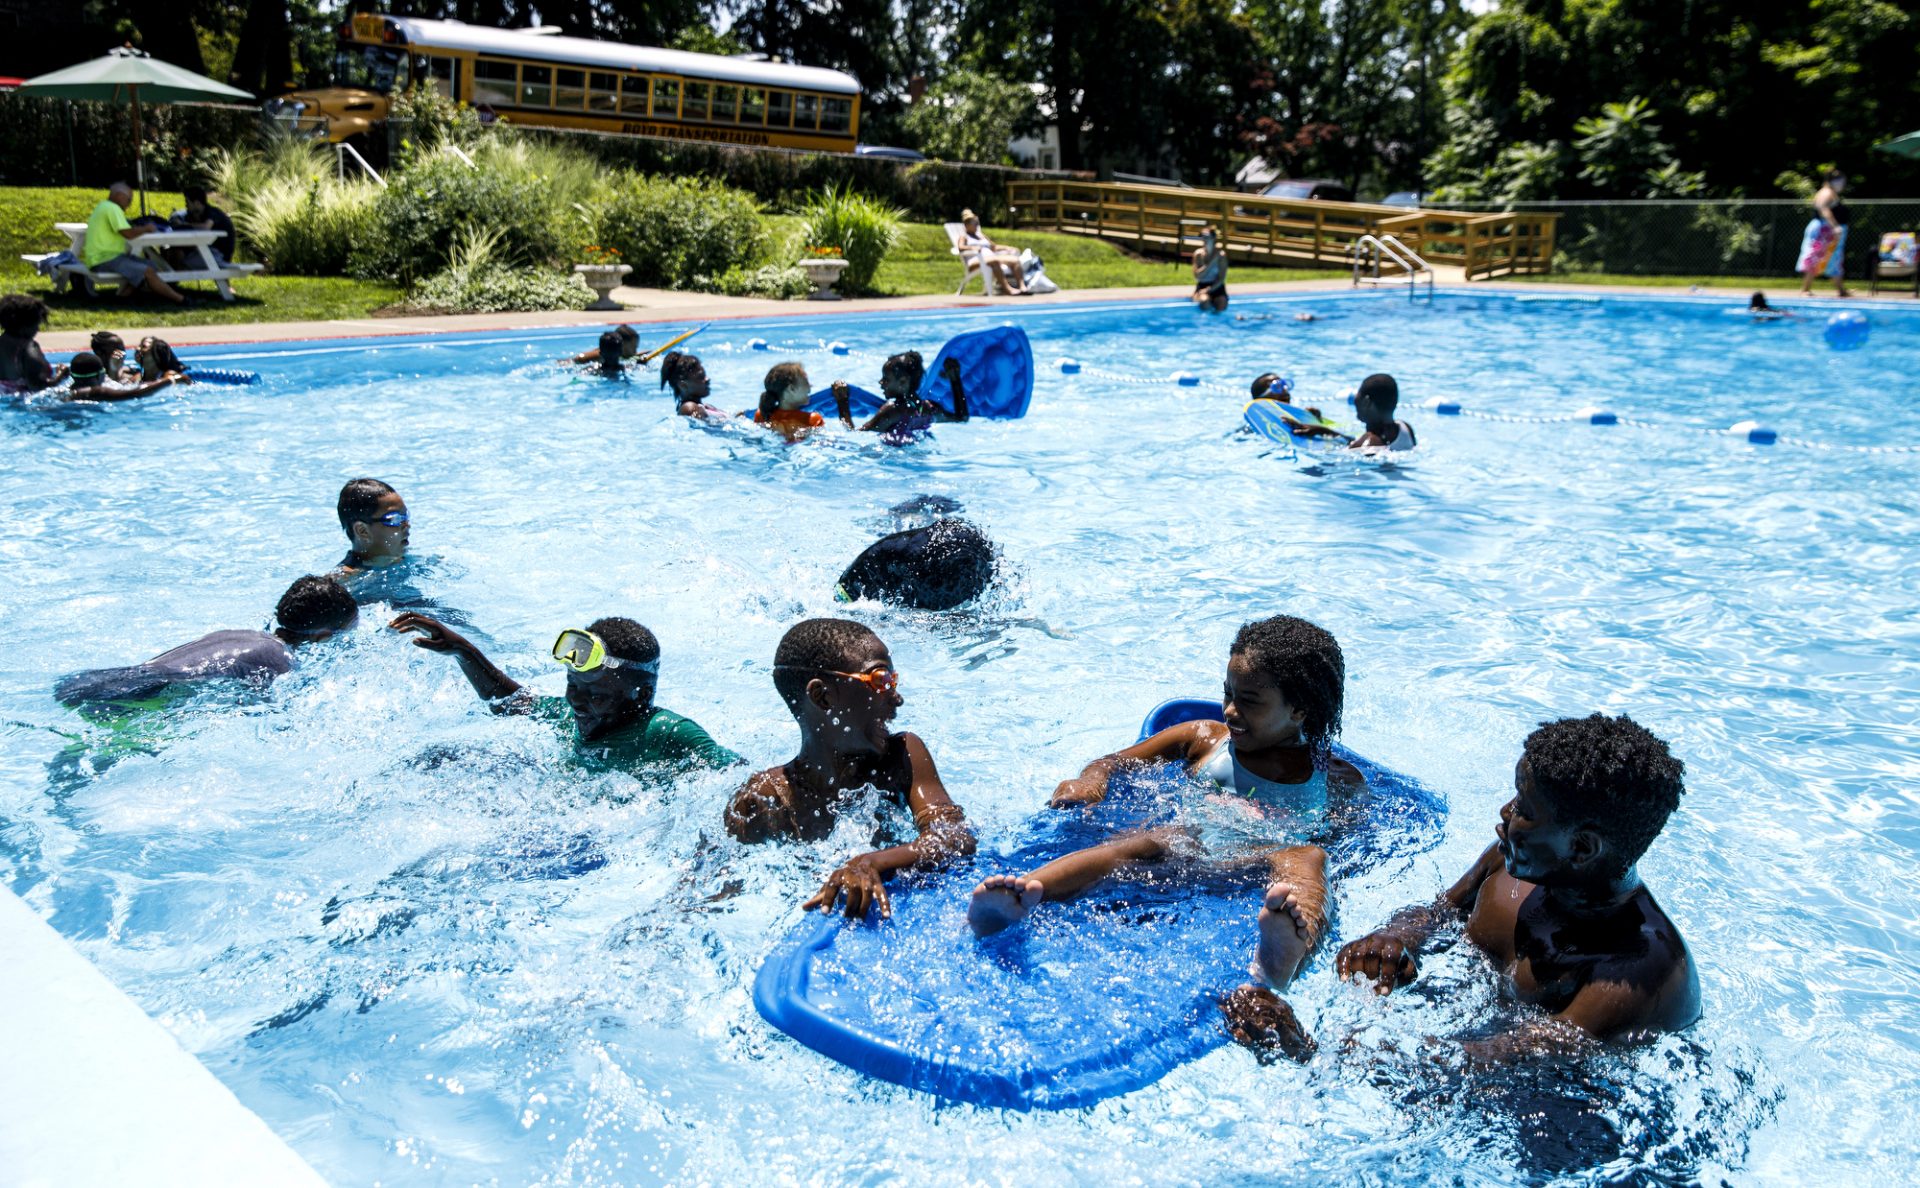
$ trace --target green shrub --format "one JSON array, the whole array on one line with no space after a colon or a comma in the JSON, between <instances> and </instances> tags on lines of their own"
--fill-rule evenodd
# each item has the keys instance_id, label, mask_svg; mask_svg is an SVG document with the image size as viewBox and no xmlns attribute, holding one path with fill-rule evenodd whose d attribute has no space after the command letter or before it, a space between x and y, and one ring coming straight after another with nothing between
<instances>
[{"instance_id":1,"label":"green shrub","mask_svg":"<svg viewBox=\"0 0 1920 1188\"><path fill-rule=\"evenodd\" d=\"M849 264L841 275L839 288L850 293L872 292L873 278L889 251L901 241L903 211L845 188L820 190L802 211L801 247L837 247Z\"/></svg>"},{"instance_id":2,"label":"green shrub","mask_svg":"<svg viewBox=\"0 0 1920 1188\"><path fill-rule=\"evenodd\" d=\"M451 146L471 152L487 134L476 110L464 103L456 102L430 86L415 86L393 97L389 120L391 124L390 138L394 144L392 159L395 167L401 168Z\"/></svg>"},{"instance_id":3,"label":"green shrub","mask_svg":"<svg viewBox=\"0 0 1920 1188\"><path fill-rule=\"evenodd\" d=\"M770 241L758 204L748 195L707 179L628 176L608 193L599 212L597 242L618 251L633 268L629 284L672 289L694 288L699 277L719 277L736 268L750 268L769 255Z\"/></svg>"},{"instance_id":4,"label":"green shrub","mask_svg":"<svg viewBox=\"0 0 1920 1188\"><path fill-rule=\"evenodd\" d=\"M498 235L497 256L513 265L535 266L556 264L573 237L575 220L562 215L546 185L536 175L472 167L450 155L426 157L391 174L373 204L372 217L353 239L349 271L362 279L398 278L406 283L445 269L456 234L470 227L484 228Z\"/></svg>"},{"instance_id":5,"label":"green shrub","mask_svg":"<svg viewBox=\"0 0 1920 1188\"><path fill-rule=\"evenodd\" d=\"M738 297L757 297L784 300L806 297L812 289L804 273L796 265L768 264L755 268L736 267L717 277L697 277L695 288Z\"/></svg>"},{"instance_id":6,"label":"green shrub","mask_svg":"<svg viewBox=\"0 0 1920 1188\"><path fill-rule=\"evenodd\" d=\"M518 312L585 308L594 298L578 275L548 267L513 266L500 256L501 246L507 236L504 230L471 226L458 232L449 246L447 267L415 286L404 305L411 312L450 313Z\"/></svg>"},{"instance_id":7,"label":"green shrub","mask_svg":"<svg viewBox=\"0 0 1920 1188\"><path fill-rule=\"evenodd\" d=\"M265 259L276 273L315 276L344 274L353 241L368 232L378 191L370 181L338 179L331 154L324 147L281 137L261 151L232 151L215 153L206 172L208 188L223 199L235 225L243 255Z\"/></svg>"}]
</instances>

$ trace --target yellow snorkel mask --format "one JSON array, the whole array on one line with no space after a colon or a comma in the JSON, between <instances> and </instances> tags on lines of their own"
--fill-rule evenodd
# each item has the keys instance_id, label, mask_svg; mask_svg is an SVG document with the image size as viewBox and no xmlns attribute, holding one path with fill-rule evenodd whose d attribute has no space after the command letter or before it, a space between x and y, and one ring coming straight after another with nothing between
<instances>
[{"instance_id":1,"label":"yellow snorkel mask","mask_svg":"<svg viewBox=\"0 0 1920 1188\"><path fill-rule=\"evenodd\" d=\"M581 629L567 629L560 633L552 650L552 657L575 672L618 671L644 673L658 676L659 659L642 662L608 655L603 641L597 634Z\"/></svg>"}]
</instances>

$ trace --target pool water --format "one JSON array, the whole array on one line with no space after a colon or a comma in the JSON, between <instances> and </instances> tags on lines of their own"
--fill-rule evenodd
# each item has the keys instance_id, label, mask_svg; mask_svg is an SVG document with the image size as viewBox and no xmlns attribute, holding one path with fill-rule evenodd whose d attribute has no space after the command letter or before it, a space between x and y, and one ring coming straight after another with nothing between
<instances>
[{"instance_id":1,"label":"pool water","mask_svg":"<svg viewBox=\"0 0 1920 1188\"><path fill-rule=\"evenodd\" d=\"M1911 414L1920 320L1879 309L1865 350L1829 351L1815 319L1756 327L1717 300L1518 301L1473 290L1415 304L1390 294L1242 300L1220 320L1164 303L717 323L693 340L725 405L749 408L772 361L877 387L878 358L822 350L934 352L947 335L1013 315L1031 336L1041 377L1026 420L950 427L908 450L837 438L789 447L676 419L648 374L629 387L577 380L551 361L592 342L591 330L193 350L188 357L263 373L256 388L194 387L118 408L1 408L0 875L335 1183L604 1184L659 1181L1216 1182L1224 1178L1429 1181L1897 1177L1914 1163L1920 1011L1916 694L1920 694L1920 455L1772 446L1692 431L1756 418L1825 445L1920 442ZM876 627L904 673L901 726L921 732L983 841L981 867L1084 761L1131 741L1145 710L1166 697L1217 692L1231 635L1244 620L1285 610L1333 630L1348 656L1347 745L1444 793L1452 814L1436 847L1340 885L1337 928L1348 938L1453 880L1488 842L1524 734L1546 717L1626 711L1667 739L1688 765L1688 795L1641 868L1699 963L1706 1016L1688 1035L1577 1067L1468 1076L1432 1037L1475 1033L1509 1012L1464 944L1429 960L1421 988L1383 1001L1333 979L1328 946L1288 996L1323 1045L1314 1064L1265 1068L1229 1045L1138 1092L1081 1110L1013 1114L953 1105L861 1077L770 1030L750 1005L751 980L824 874L868 839L852 822L820 845L743 850L719 819L737 772L654 786L572 770L547 727L485 713L451 663L386 633L377 610L263 695L198 694L163 721L116 731L60 709L49 687L70 670L136 661L215 628L260 626L292 577L329 568L344 551L332 504L341 482L367 473L392 481L413 510L414 585L467 620L509 673L551 692L562 684L545 651L559 628L622 612L652 626L665 650L659 697L760 766L788 758L796 735L768 677L775 641L799 617L851 613ZM939 616L833 603L838 571L919 493L955 497L1004 549L1003 581L978 608ZM1267 368L1292 373L1302 402L1327 406L1372 370L1392 371L1422 447L1399 466L1269 452L1238 432L1241 396L1141 379L1188 371L1236 388ZM1673 430L1435 418L1418 406L1432 396L1499 414L1553 415L1597 404Z\"/></svg>"}]
</instances>

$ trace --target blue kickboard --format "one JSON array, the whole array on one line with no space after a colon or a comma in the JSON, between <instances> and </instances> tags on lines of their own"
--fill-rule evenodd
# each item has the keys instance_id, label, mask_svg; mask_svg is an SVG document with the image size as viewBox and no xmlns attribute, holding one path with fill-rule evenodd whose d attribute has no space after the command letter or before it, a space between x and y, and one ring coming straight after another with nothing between
<instances>
[{"instance_id":1,"label":"blue kickboard","mask_svg":"<svg viewBox=\"0 0 1920 1188\"><path fill-rule=\"evenodd\" d=\"M958 361L972 419L1017 419L1025 416L1031 400L1035 373L1030 343L1024 330L1016 326L999 326L958 334L947 342L928 366L921 388L922 397L951 412L953 403L950 387L943 373L946 358ZM855 416L869 416L880 407L883 398L855 387L850 402ZM812 395L808 408L830 419L837 416L830 387Z\"/></svg>"},{"instance_id":2,"label":"blue kickboard","mask_svg":"<svg viewBox=\"0 0 1920 1188\"><path fill-rule=\"evenodd\" d=\"M1277 444L1291 447L1302 436L1295 431L1295 426L1314 426L1332 427L1331 423L1313 418L1305 409L1270 400L1255 400L1248 403L1243 410L1243 422L1247 429Z\"/></svg>"},{"instance_id":3,"label":"blue kickboard","mask_svg":"<svg viewBox=\"0 0 1920 1188\"><path fill-rule=\"evenodd\" d=\"M754 986L755 1005L767 1021L803 1044L862 1073L955 1101L1019 1110L1076 1108L1141 1088L1226 1041L1217 1003L1224 994L1247 980L1263 881L1256 872L1205 881L1116 880L1073 900L1046 904L1025 922L985 941L974 939L964 920L970 890L987 873L1021 873L1064 853L1108 839L1116 831L1166 823L1193 786L1171 765L1156 774L1116 783L1107 801L1086 811L1043 811L1027 823L1009 852L982 850L971 863L892 886L893 919L877 924L816 915L800 923L764 964ZM1336 747L1336 753L1363 770L1370 787L1368 819L1329 848L1336 879L1390 858L1407 859L1439 842L1445 802L1421 785ZM1195 717L1219 718L1219 702L1180 698L1149 714L1142 736Z\"/></svg>"},{"instance_id":4,"label":"blue kickboard","mask_svg":"<svg viewBox=\"0 0 1920 1188\"><path fill-rule=\"evenodd\" d=\"M884 397L857 386L849 385L849 406L851 415L856 421L870 417L886 402ZM808 410L818 413L830 421L837 419L838 413L831 387L813 393L809 400Z\"/></svg>"}]
</instances>

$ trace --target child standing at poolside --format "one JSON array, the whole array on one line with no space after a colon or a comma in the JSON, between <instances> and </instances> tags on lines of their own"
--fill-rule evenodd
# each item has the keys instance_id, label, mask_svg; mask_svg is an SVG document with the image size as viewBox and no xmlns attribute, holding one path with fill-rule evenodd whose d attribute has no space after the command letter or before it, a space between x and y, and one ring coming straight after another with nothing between
<instances>
[{"instance_id":1,"label":"child standing at poolside","mask_svg":"<svg viewBox=\"0 0 1920 1188\"><path fill-rule=\"evenodd\" d=\"M1051 802L1056 808L1093 804L1105 799L1113 775L1155 763L1179 761L1191 777L1215 785L1215 791L1187 809L1179 824L1125 835L1102 845L1069 854L1023 876L990 876L975 889L968 917L977 935L990 935L1021 921L1044 901L1070 898L1125 869L1197 852L1219 866L1264 868L1269 880L1259 917L1254 969L1268 985L1281 990L1288 985L1326 929L1327 853L1309 840L1323 836L1365 782L1356 768L1329 755L1328 744L1341 726L1345 660L1332 635L1303 619L1282 615L1244 625L1230 647L1222 720L1185 722L1087 765L1079 777L1060 783Z\"/></svg>"},{"instance_id":2,"label":"child standing at poolside","mask_svg":"<svg viewBox=\"0 0 1920 1188\"><path fill-rule=\"evenodd\" d=\"M962 811L945 790L926 745L913 733L893 733L889 725L902 702L893 663L884 643L867 627L844 619L807 619L788 630L775 652L774 685L801 729L800 750L790 762L754 774L725 810L730 835L747 844L776 840L816 841L831 834L848 794L869 785L911 812L917 839L853 857L833 872L802 908L831 913L844 894L846 918L859 919L875 904L884 918L891 913L885 882L896 870L935 868L974 852L975 840Z\"/></svg>"},{"instance_id":3,"label":"child standing at poolside","mask_svg":"<svg viewBox=\"0 0 1920 1188\"><path fill-rule=\"evenodd\" d=\"M1406 422L1394 419L1398 400L1397 383L1391 375L1377 372L1363 380L1355 396L1356 414L1366 427L1366 431L1349 442L1349 449L1377 452L1404 452L1413 450L1418 443L1413 430Z\"/></svg>"}]
</instances>

